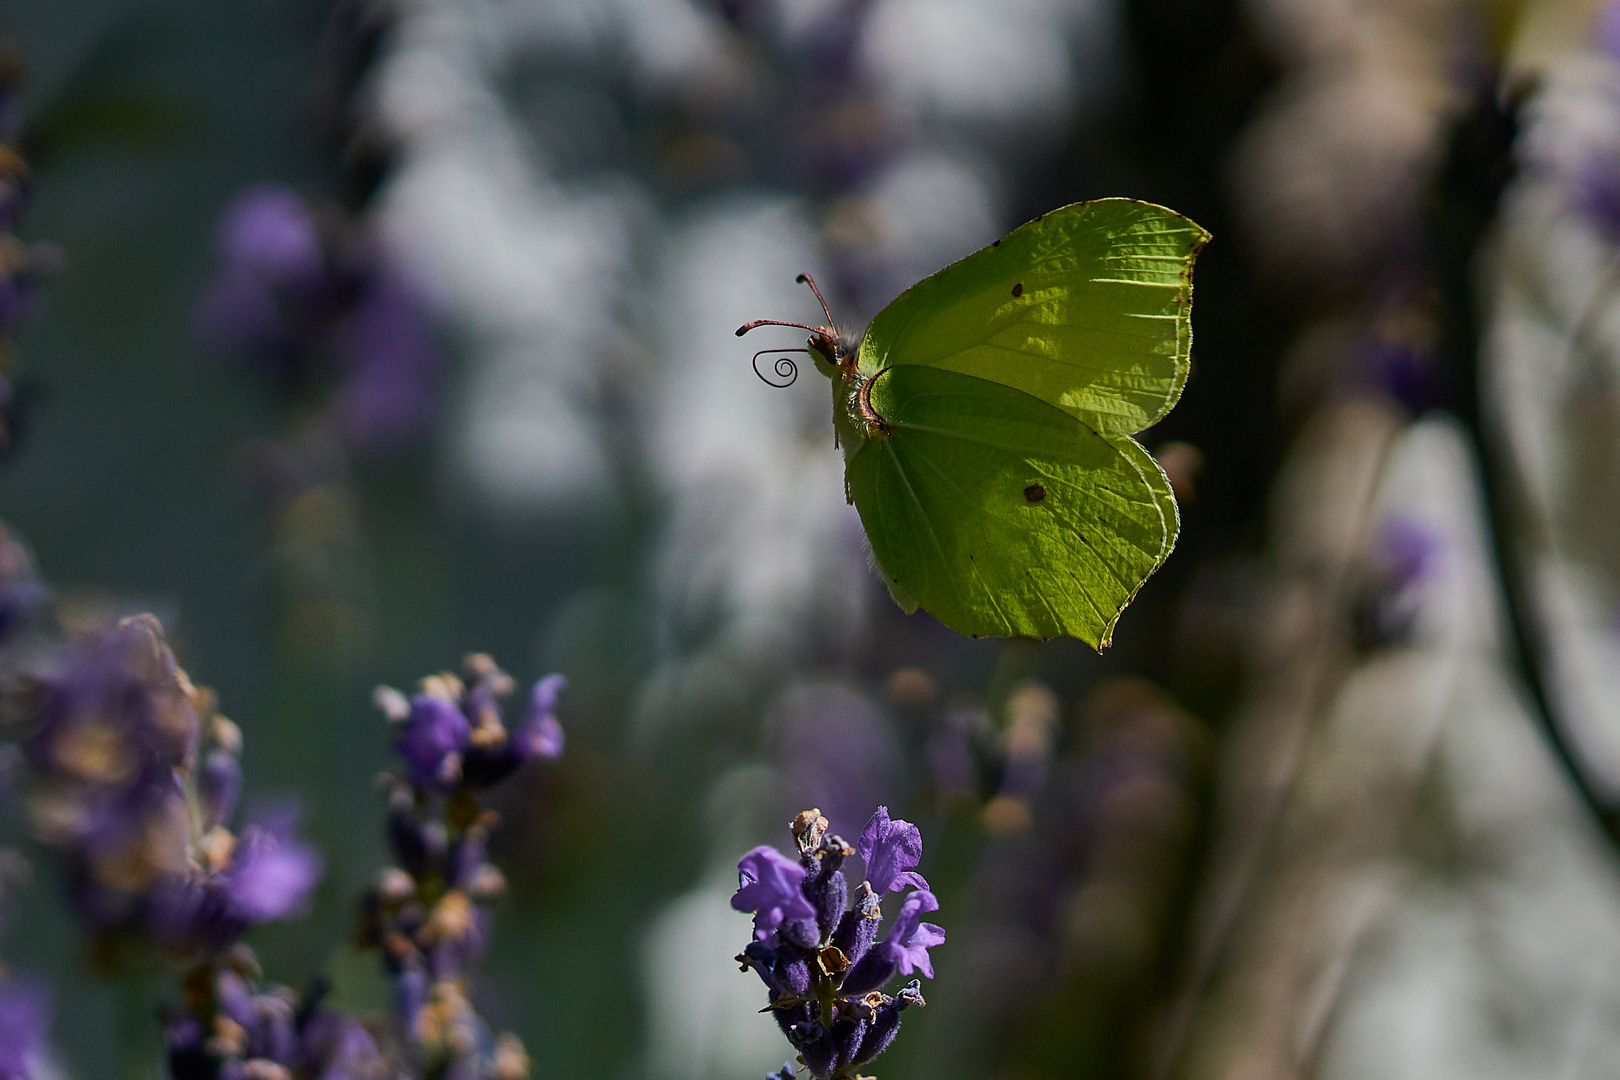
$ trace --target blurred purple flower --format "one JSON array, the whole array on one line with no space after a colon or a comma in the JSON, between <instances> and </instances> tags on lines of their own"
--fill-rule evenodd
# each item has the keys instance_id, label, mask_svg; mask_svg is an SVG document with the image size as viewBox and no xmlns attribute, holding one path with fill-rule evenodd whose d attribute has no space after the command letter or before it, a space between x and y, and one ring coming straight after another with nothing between
<instances>
[{"instance_id":1,"label":"blurred purple flower","mask_svg":"<svg viewBox=\"0 0 1620 1080\"><path fill-rule=\"evenodd\" d=\"M380 1080L388 1074L374 1039L358 1021L307 999L302 1001L286 987L274 986L255 992L236 971L228 968L214 974L211 1027L189 1012L170 1015L164 1022L170 1080L242 1080L297 1076L317 1080Z\"/></svg>"},{"instance_id":2,"label":"blurred purple flower","mask_svg":"<svg viewBox=\"0 0 1620 1080\"><path fill-rule=\"evenodd\" d=\"M736 911L754 913L755 937L760 940L765 940L787 921L814 921L817 912L802 889L806 874L806 870L773 847L762 845L747 853L739 862L739 887L730 903Z\"/></svg>"},{"instance_id":3,"label":"blurred purple flower","mask_svg":"<svg viewBox=\"0 0 1620 1080\"><path fill-rule=\"evenodd\" d=\"M205 756L196 783L203 814L202 826L206 830L224 824L231 817L241 793L243 781L241 766L235 755L223 750L214 750Z\"/></svg>"},{"instance_id":4,"label":"blurred purple flower","mask_svg":"<svg viewBox=\"0 0 1620 1080\"><path fill-rule=\"evenodd\" d=\"M217 231L218 269L199 297L192 317L197 338L211 347L238 353L270 370L283 382L293 386L312 376L342 379L330 403L332 418L352 446L379 451L396 449L428 434L436 414L443 360L426 303L392 261L388 249L368 236L366 228L324 223L300 194L280 185L260 185L243 192L224 211Z\"/></svg>"},{"instance_id":5,"label":"blurred purple flower","mask_svg":"<svg viewBox=\"0 0 1620 1080\"><path fill-rule=\"evenodd\" d=\"M1362 340L1355 355L1365 378L1402 404L1414 415L1421 415L1439 406L1442 402L1438 360L1431 344L1401 340L1375 333Z\"/></svg>"},{"instance_id":6,"label":"blurred purple flower","mask_svg":"<svg viewBox=\"0 0 1620 1080\"><path fill-rule=\"evenodd\" d=\"M505 891L505 877L487 858L489 836L499 816L478 806L477 793L499 783L532 757L554 758L562 752L563 736L554 712L565 678L551 674L535 684L519 727L508 732L500 703L515 690L515 682L486 654L465 657L460 675L446 672L424 678L414 699L384 685L374 692L373 701L396 728L395 745L406 761L406 778L389 777L388 838L395 860L363 895L359 941L379 950L393 988L396 1018L426 1074L460 1080L484 1080L525 1073L527 1057L515 1035L493 1036L464 993L475 964L489 944L493 923L490 905Z\"/></svg>"},{"instance_id":7,"label":"blurred purple flower","mask_svg":"<svg viewBox=\"0 0 1620 1080\"><path fill-rule=\"evenodd\" d=\"M415 788L450 788L460 781L461 753L468 743L472 728L457 703L437 694L423 692L412 697L409 717L395 741L395 748L406 761L408 782Z\"/></svg>"},{"instance_id":8,"label":"blurred purple flower","mask_svg":"<svg viewBox=\"0 0 1620 1080\"><path fill-rule=\"evenodd\" d=\"M222 876L231 912L248 925L299 917L307 908L311 892L320 880L323 870L321 855L312 847L293 839L293 816L287 813L261 825L248 825L239 835L229 866Z\"/></svg>"},{"instance_id":9,"label":"blurred purple flower","mask_svg":"<svg viewBox=\"0 0 1620 1080\"><path fill-rule=\"evenodd\" d=\"M921 861L922 843L920 831L914 824L899 819L891 820L886 806L880 806L864 828L855 849L866 865L866 879L879 896L906 887L928 888L926 880L913 870Z\"/></svg>"},{"instance_id":10,"label":"blurred purple flower","mask_svg":"<svg viewBox=\"0 0 1620 1080\"><path fill-rule=\"evenodd\" d=\"M556 701L567 680L561 675L549 675L534 686L528 706L515 732L506 730L499 703L514 688L510 677L485 656L475 655L467 659L466 681L447 674L424 680L424 689L407 702L397 691L380 687L377 700L399 716L394 746L406 761L408 783L414 788L447 792L460 787L487 788L503 780L529 759L555 760L562 753L565 735L555 715Z\"/></svg>"},{"instance_id":11,"label":"blurred purple flower","mask_svg":"<svg viewBox=\"0 0 1620 1080\"><path fill-rule=\"evenodd\" d=\"M1380 525L1374 547L1374 557L1379 567L1390 579L1395 588L1404 589L1427 579L1437 568L1445 546L1442 538L1432 526L1415 518L1397 515L1384 520Z\"/></svg>"},{"instance_id":12,"label":"blurred purple flower","mask_svg":"<svg viewBox=\"0 0 1620 1080\"><path fill-rule=\"evenodd\" d=\"M13 975L0 978L0 1080L29 1080L43 1075L42 1066L50 1029L52 1008L50 991L43 983Z\"/></svg>"},{"instance_id":13,"label":"blurred purple flower","mask_svg":"<svg viewBox=\"0 0 1620 1080\"><path fill-rule=\"evenodd\" d=\"M562 754L565 744L565 734L555 715L557 700L567 681L561 674L553 674L538 681L533 688L529 706L521 726L512 738L512 743L523 757L531 756L553 761Z\"/></svg>"},{"instance_id":14,"label":"blurred purple flower","mask_svg":"<svg viewBox=\"0 0 1620 1080\"><path fill-rule=\"evenodd\" d=\"M363 291L355 307L336 331L336 349L348 375L334 402L335 413L346 438L354 445L371 450L388 450L416 440L429 431L436 416L443 359L424 306L417 294L394 276L380 276Z\"/></svg>"},{"instance_id":15,"label":"blurred purple flower","mask_svg":"<svg viewBox=\"0 0 1620 1080\"><path fill-rule=\"evenodd\" d=\"M221 218L216 236L219 251L229 270L249 273L272 288L311 288L319 283L325 270L322 242L313 212L302 197L288 187L268 184L245 189L228 205Z\"/></svg>"},{"instance_id":16,"label":"blurred purple flower","mask_svg":"<svg viewBox=\"0 0 1620 1080\"><path fill-rule=\"evenodd\" d=\"M156 618L136 615L77 644L38 679L41 703L25 732L23 744L34 778L29 807L38 836L65 859L77 909L94 923L109 925L131 915L130 902L157 882L187 870L190 818L181 772L193 763L200 734L195 689L176 665Z\"/></svg>"}]
</instances>

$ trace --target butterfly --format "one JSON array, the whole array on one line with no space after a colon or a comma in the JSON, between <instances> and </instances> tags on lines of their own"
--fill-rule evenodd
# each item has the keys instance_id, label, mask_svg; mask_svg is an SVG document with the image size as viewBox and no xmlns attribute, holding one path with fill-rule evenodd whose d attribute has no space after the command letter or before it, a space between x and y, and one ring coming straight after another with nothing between
<instances>
[{"instance_id":1,"label":"butterfly","mask_svg":"<svg viewBox=\"0 0 1620 1080\"><path fill-rule=\"evenodd\" d=\"M832 384L835 437L844 454L846 495L860 513L875 565L897 603L909 613L921 607L951 629L972 636L1076 637L1099 649L1109 645L1118 617L1175 544L1180 517L1169 479L1134 436L1163 418L1182 393L1190 367L1193 264L1210 234L1183 215L1150 203L1114 198L1073 204L1046 214L911 287L880 311L858 340L839 332L815 282L804 275L829 321L823 326L760 319L738 328L738 337L764 324L809 330L806 349L763 350L754 356L806 351ZM785 356L775 363L779 375L797 374Z\"/></svg>"}]
</instances>

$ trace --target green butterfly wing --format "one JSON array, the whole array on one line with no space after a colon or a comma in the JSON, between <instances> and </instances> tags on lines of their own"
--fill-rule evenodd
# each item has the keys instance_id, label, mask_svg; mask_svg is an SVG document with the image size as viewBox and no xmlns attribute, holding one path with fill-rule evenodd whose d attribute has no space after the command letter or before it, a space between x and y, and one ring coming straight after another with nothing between
<instances>
[{"instance_id":1,"label":"green butterfly wing","mask_svg":"<svg viewBox=\"0 0 1620 1080\"><path fill-rule=\"evenodd\" d=\"M856 369L865 376L895 365L927 365L1013 387L1069 413L1100 434L1134 434L1161 419L1178 400L1189 370L1193 261L1210 234L1187 218L1158 205L1126 199L1105 199L1065 206L1023 226L1001 240L916 284L881 311L868 328L860 347Z\"/></svg>"},{"instance_id":2,"label":"green butterfly wing","mask_svg":"<svg viewBox=\"0 0 1620 1080\"><path fill-rule=\"evenodd\" d=\"M875 377L868 400L890 428L883 437L868 439L847 463L847 481L881 571L898 598L908 595L947 626L974 636L1074 636L1100 648L1108 643L1120 612L1172 547L1177 527L1176 507L1166 478L1149 454L1128 437L1100 435L1062 410L1011 388L945 369L909 365L892 368Z\"/></svg>"},{"instance_id":3,"label":"green butterfly wing","mask_svg":"<svg viewBox=\"0 0 1620 1080\"><path fill-rule=\"evenodd\" d=\"M1119 615L1174 545L1180 521L1168 478L1131 435L1159 420L1177 401L1189 372L1193 261L1209 235L1190 220L1159 206L1122 198L1062 207L916 285L879 313L864 336L855 364L859 379L871 379L867 401L885 426L851 448L845 476L881 572L902 607L920 606L957 631L977 636L1074 636L1098 648L1108 645Z\"/></svg>"}]
</instances>

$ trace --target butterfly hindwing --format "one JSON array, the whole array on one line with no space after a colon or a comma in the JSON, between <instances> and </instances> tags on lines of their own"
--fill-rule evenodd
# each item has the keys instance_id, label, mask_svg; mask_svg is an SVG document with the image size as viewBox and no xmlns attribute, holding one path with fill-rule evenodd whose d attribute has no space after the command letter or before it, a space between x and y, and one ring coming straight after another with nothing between
<instances>
[{"instance_id":1,"label":"butterfly hindwing","mask_svg":"<svg viewBox=\"0 0 1620 1080\"><path fill-rule=\"evenodd\" d=\"M953 371L1018 389L1078 418L1101 435L1133 434L1155 423L1175 404L1188 375L1191 340L1192 263L1209 235L1192 221L1163 207L1127 199L1104 199L1063 207L1017 229L1002 240L921 281L896 299L874 319L861 345L857 368L866 375L897 365L922 365Z\"/></svg>"},{"instance_id":2,"label":"butterfly hindwing","mask_svg":"<svg viewBox=\"0 0 1620 1080\"><path fill-rule=\"evenodd\" d=\"M1107 644L1118 615L1173 545L1177 519L1167 483L1151 457L1130 439L1099 435L1073 416L1015 389L948 369L900 365L876 377L870 392L871 407L886 420L889 430L867 441L848 463L848 482L883 575L948 626L978 636L1075 636L1099 648Z\"/></svg>"}]
</instances>

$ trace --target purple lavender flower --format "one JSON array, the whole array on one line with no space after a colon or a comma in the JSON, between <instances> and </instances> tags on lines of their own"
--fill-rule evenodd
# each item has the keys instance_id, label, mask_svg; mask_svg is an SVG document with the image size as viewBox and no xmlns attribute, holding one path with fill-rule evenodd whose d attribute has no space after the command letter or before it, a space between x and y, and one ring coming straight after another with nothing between
<instances>
[{"instance_id":1,"label":"purple lavender flower","mask_svg":"<svg viewBox=\"0 0 1620 1080\"><path fill-rule=\"evenodd\" d=\"M394 262L387 246L376 241L363 225L324 220L304 198L282 185L260 185L243 192L223 212L217 232L219 270L200 293L193 316L194 335L204 344L251 360L295 390L314 380L341 382L330 402L330 416L350 444L365 450L390 450L418 440L432 429L444 363L427 304Z\"/></svg>"},{"instance_id":2,"label":"purple lavender flower","mask_svg":"<svg viewBox=\"0 0 1620 1080\"><path fill-rule=\"evenodd\" d=\"M856 851L830 831L830 823L815 809L796 816L792 831L801 856L796 862L768 845L750 851L739 863L740 888L731 903L736 910L755 912L755 938L737 958L744 969L753 968L767 988L769 1010L816 1080L847 1080L852 1069L873 1059L893 1042L904 1009L924 1004L917 981L891 997L880 989L897 971L934 976L928 949L944 943L944 930L920 919L924 912L939 910L935 896L923 887L910 892L883 940L877 938L883 890L876 888L871 875L886 886L909 874L920 856L921 840L914 825L890 819L882 807L863 830L869 880L863 881L850 905L841 864ZM793 1074L790 1066L770 1080Z\"/></svg>"},{"instance_id":3,"label":"purple lavender flower","mask_svg":"<svg viewBox=\"0 0 1620 1080\"><path fill-rule=\"evenodd\" d=\"M397 1017L427 1075L456 1080L493 1080L525 1074L528 1056L514 1035L493 1036L468 999L469 984L476 962L488 945L492 928L491 904L505 891L505 876L487 860L488 840L498 816L479 807L478 794L503 781L531 758L554 758L562 752L563 734L554 712L566 679L555 674L536 683L516 731L507 731L500 703L515 690L515 682L485 654L466 656L460 675L443 673L423 679L414 699L386 686L375 690L374 703L396 727L395 745L405 760L406 777L389 777L388 837L397 863L381 872L362 900L361 944L378 949L393 984Z\"/></svg>"},{"instance_id":4,"label":"purple lavender flower","mask_svg":"<svg viewBox=\"0 0 1620 1080\"><path fill-rule=\"evenodd\" d=\"M357 1020L319 1005L318 996L301 999L285 987L273 986L255 990L233 965L255 967L250 953L215 971L210 984L192 985L191 1006L196 1009L198 991L211 992L210 1008L171 1014L163 1025L171 1080L242 1080L296 1076L322 1080L380 1080L391 1075L370 1033Z\"/></svg>"},{"instance_id":5,"label":"purple lavender flower","mask_svg":"<svg viewBox=\"0 0 1620 1080\"><path fill-rule=\"evenodd\" d=\"M915 970L932 979L935 975L926 950L944 943L945 937L943 929L933 924L920 921L921 913L939 910L938 900L927 889L918 889L907 896L879 949L896 964L901 974L910 975Z\"/></svg>"},{"instance_id":6,"label":"purple lavender flower","mask_svg":"<svg viewBox=\"0 0 1620 1080\"><path fill-rule=\"evenodd\" d=\"M416 292L395 276L380 275L363 290L355 306L335 332L335 347L348 375L333 403L335 414L345 436L353 445L370 450L388 450L412 442L429 432L436 417L440 377L444 364L426 308Z\"/></svg>"},{"instance_id":7,"label":"purple lavender flower","mask_svg":"<svg viewBox=\"0 0 1620 1080\"><path fill-rule=\"evenodd\" d=\"M1393 644L1406 640L1412 632L1425 595L1425 588L1437 571L1444 552L1444 539L1430 526L1411 517L1398 515L1382 521L1373 542L1367 577L1355 602L1354 617L1358 642L1364 649Z\"/></svg>"},{"instance_id":8,"label":"purple lavender flower","mask_svg":"<svg viewBox=\"0 0 1620 1080\"><path fill-rule=\"evenodd\" d=\"M567 680L559 675L550 675L536 683L517 731L507 732L499 701L511 693L515 683L486 656L476 653L466 659L462 678L446 673L424 679L421 691L407 702L399 692L385 687L377 690L376 701L398 725L394 746L405 760L409 785L420 790L448 792L461 788L485 789L505 779L531 758L552 760L561 755L565 735L555 715L557 699Z\"/></svg>"},{"instance_id":9,"label":"purple lavender flower","mask_svg":"<svg viewBox=\"0 0 1620 1080\"><path fill-rule=\"evenodd\" d=\"M140 900L155 884L187 873L191 820L182 778L195 759L200 730L197 705L204 698L177 667L155 618L137 615L80 643L39 678L42 705L24 731L23 746L34 776L29 807L38 836L66 860L77 909L94 924L106 926L137 916Z\"/></svg>"},{"instance_id":10,"label":"purple lavender flower","mask_svg":"<svg viewBox=\"0 0 1620 1080\"><path fill-rule=\"evenodd\" d=\"M886 806L880 806L864 829L856 846L856 852L866 864L866 879L879 896L905 887L928 888L926 880L912 869L921 861L922 843L919 828L903 820L891 820Z\"/></svg>"},{"instance_id":11,"label":"purple lavender flower","mask_svg":"<svg viewBox=\"0 0 1620 1080\"><path fill-rule=\"evenodd\" d=\"M52 1009L50 991L39 982L12 975L0 978L0 1080L30 1080L44 1075L42 1066L50 1028Z\"/></svg>"},{"instance_id":12,"label":"purple lavender flower","mask_svg":"<svg viewBox=\"0 0 1620 1080\"><path fill-rule=\"evenodd\" d=\"M42 703L23 735L32 775L28 804L38 837L63 859L73 907L93 932L152 942L174 957L202 961L225 952L250 926L300 915L320 874L320 859L313 849L293 840L293 815L281 813L234 836L227 825L241 791L240 730L216 711L212 692L193 684L167 647L159 621L148 615L129 618L78 643L37 679Z\"/></svg>"},{"instance_id":13,"label":"purple lavender flower","mask_svg":"<svg viewBox=\"0 0 1620 1080\"><path fill-rule=\"evenodd\" d=\"M288 187L267 183L244 190L227 207L218 226L217 243L221 254L230 267L256 276L273 287L309 287L319 280L326 268L323 247L314 214L302 197Z\"/></svg>"},{"instance_id":14,"label":"purple lavender flower","mask_svg":"<svg viewBox=\"0 0 1620 1080\"><path fill-rule=\"evenodd\" d=\"M297 918L307 910L310 895L322 876L323 862L315 848L293 840L293 814L283 814L260 825L248 825L239 835L229 867L221 874L231 913L248 924Z\"/></svg>"},{"instance_id":15,"label":"purple lavender flower","mask_svg":"<svg viewBox=\"0 0 1620 1080\"><path fill-rule=\"evenodd\" d=\"M771 846L760 846L747 853L739 862L739 888L730 903L735 910L754 913L755 938L765 940L787 921L814 921L817 912L803 891L806 870Z\"/></svg>"},{"instance_id":16,"label":"purple lavender flower","mask_svg":"<svg viewBox=\"0 0 1620 1080\"><path fill-rule=\"evenodd\" d=\"M533 688L529 705L522 725L511 741L525 755L553 761L562 754L565 743L564 732L555 715L557 700L567 681L561 674L553 674L538 681Z\"/></svg>"},{"instance_id":17,"label":"purple lavender flower","mask_svg":"<svg viewBox=\"0 0 1620 1080\"><path fill-rule=\"evenodd\" d=\"M221 260L219 273L200 296L194 316L194 328L199 339L210 346L236 352L293 376L310 365L315 345L343 286L330 269L315 215L298 193L278 185L260 185L244 191L225 208L215 240Z\"/></svg>"},{"instance_id":18,"label":"purple lavender flower","mask_svg":"<svg viewBox=\"0 0 1620 1080\"><path fill-rule=\"evenodd\" d=\"M461 754L470 739L471 726L455 701L446 698L443 694L429 691L417 694L411 700L410 714L395 741L395 748L406 761L408 779L413 787L448 789L461 780Z\"/></svg>"}]
</instances>

